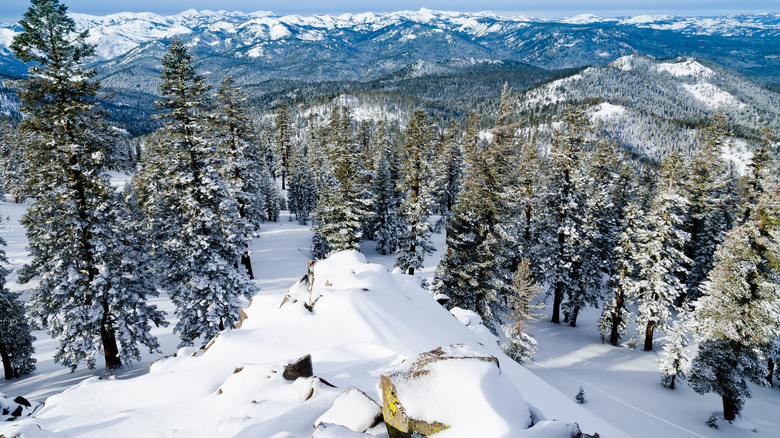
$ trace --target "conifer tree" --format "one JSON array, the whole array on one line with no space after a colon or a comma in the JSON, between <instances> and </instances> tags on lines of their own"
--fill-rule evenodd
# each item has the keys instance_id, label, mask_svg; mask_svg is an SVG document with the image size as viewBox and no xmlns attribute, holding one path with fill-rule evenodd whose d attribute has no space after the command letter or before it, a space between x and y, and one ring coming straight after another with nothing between
<instances>
[{"instance_id":1,"label":"conifer tree","mask_svg":"<svg viewBox=\"0 0 780 438\"><path fill-rule=\"evenodd\" d=\"M283 104L277 111L276 122L276 130L273 153L275 160L274 175L278 174L281 175L281 189L286 191L286 179L289 174L290 156L292 150L291 129L289 119L289 115L287 106Z\"/></svg>"},{"instance_id":2,"label":"conifer tree","mask_svg":"<svg viewBox=\"0 0 780 438\"><path fill-rule=\"evenodd\" d=\"M527 332L534 322L542 320L545 316L543 312L544 302L535 302L542 292L542 287L533 280L530 264L528 258L523 258L518 266L517 272L513 275L513 284L514 294L509 297L509 307L511 311L507 316L514 324L501 326L509 340L501 346L503 352L519 363L525 363L531 360L537 348L536 340Z\"/></svg>"},{"instance_id":3,"label":"conifer tree","mask_svg":"<svg viewBox=\"0 0 780 438\"><path fill-rule=\"evenodd\" d=\"M726 232L736 222L738 214L731 209L736 202L732 199L735 195L728 184L731 179L722 156L725 138L727 133L725 118L719 113L714 118L711 124L705 128L702 141L692 158L688 170L684 177L686 193L680 193L689 200L690 205L685 218L690 236L684 252L690 260L690 265L684 280L687 286L684 297L686 301L693 302L700 294L699 287L713 266L715 248L722 243Z\"/></svg>"},{"instance_id":4,"label":"conifer tree","mask_svg":"<svg viewBox=\"0 0 780 438\"><path fill-rule=\"evenodd\" d=\"M234 327L239 315L240 297L252 295L256 290L245 269L237 266L248 245L247 232L253 228L240 214L240 205L231 195L230 189L220 173L226 162L219 152L218 143L208 135L206 118L210 111L206 95L207 87L204 78L196 73L193 58L183 43L174 38L162 60L161 100L157 103L161 118L165 120L160 141L148 150L145 165L145 182L154 186L155 197L151 206L151 229L154 233L154 250L160 282L159 287L169 295L175 306L179 321L174 329L182 340L181 345L191 345L199 337L213 337L218 331Z\"/></svg>"},{"instance_id":5,"label":"conifer tree","mask_svg":"<svg viewBox=\"0 0 780 438\"><path fill-rule=\"evenodd\" d=\"M599 324L599 329L603 339L607 337L610 345L617 346L621 336L625 335L630 313L628 306L631 302L638 283L638 268L635 262L636 246L640 224L640 219L643 215L637 202L631 202L624 207L619 226L619 233L614 251L615 261L614 259L615 268L610 279L611 295L604 303L604 307Z\"/></svg>"},{"instance_id":6,"label":"conifer tree","mask_svg":"<svg viewBox=\"0 0 780 438\"><path fill-rule=\"evenodd\" d=\"M6 278L9 272L3 265L9 263L3 248L7 243L0 237L0 356L2 360L4 375L6 380L34 371L36 359L32 357L34 350L33 343L36 338L31 335L31 328L25 313L25 306L19 300L20 293L13 293L5 288Z\"/></svg>"},{"instance_id":7,"label":"conifer tree","mask_svg":"<svg viewBox=\"0 0 780 438\"><path fill-rule=\"evenodd\" d=\"M633 256L638 269L639 281L632 292L633 299L638 303L637 325L639 330L645 334L644 351L653 351L653 338L655 330L666 330L671 316L671 311L675 301L685 290L685 286L680 279L684 277L685 267L689 260L683 252L689 236L682 228L682 217L688 206L687 200L680 195L676 168L679 162L677 157L673 155L664 163L664 175L659 192L645 221L645 226L640 229L637 235L636 251Z\"/></svg>"},{"instance_id":8,"label":"conifer tree","mask_svg":"<svg viewBox=\"0 0 780 438\"><path fill-rule=\"evenodd\" d=\"M328 162L330 163L328 186L318 192L319 198L314 215L313 240L315 259L333 252L348 250L358 250L362 235L363 221L368 212L368 207L361 197L357 185L358 169L357 149L351 131L352 120L346 107L333 108L330 122L327 149Z\"/></svg>"},{"instance_id":9,"label":"conifer tree","mask_svg":"<svg viewBox=\"0 0 780 438\"><path fill-rule=\"evenodd\" d=\"M143 269L135 260L126 257L134 251L125 234L125 219L128 215L111 187L104 172L111 145L116 139L103 121L97 102L98 83L92 80L95 71L84 68L85 60L94 53L94 47L86 43L86 32L77 33L75 23L67 14L67 8L55 0L34 0L20 23L21 30L10 46L19 60L32 63L30 76L22 81L19 93L25 118L21 125L29 193L34 200L20 222L27 230L31 262L20 270L19 281L24 283L35 277L41 278L31 297L31 315L40 321L59 342L54 360L73 369L84 359L90 369L95 366L95 355L102 350L107 370L119 367L123 362L139 359L137 344L146 345L152 352L157 349L157 341L150 333L150 322L162 323L162 312L145 303L150 290L141 287L133 273Z\"/></svg>"},{"instance_id":10,"label":"conifer tree","mask_svg":"<svg viewBox=\"0 0 780 438\"><path fill-rule=\"evenodd\" d=\"M316 206L317 200L316 181L309 167L307 159L303 154L302 147L294 147L290 157L290 175L288 184L287 199L288 208L291 214L294 214L299 224L306 225L312 212Z\"/></svg>"},{"instance_id":11,"label":"conifer tree","mask_svg":"<svg viewBox=\"0 0 780 438\"><path fill-rule=\"evenodd\" d=\"M587 141L586 134L590 128L584 112L578 108L567 110L562 128L554 135L550 156L550 168L545 193L542 200L544 211L544 218L542 222L547 224L539 242L540 270L546 283L550 284L550 292L553 296L553 301L551 322L560 324L560 311L565 298L573 304L566 309L570 314L585 302L580 299L582 282L581 269L581 250L584 246L583 224L585 208L585 200L584 147Z\"/></svg>"},{"instance_id":12,"label":"conifer tree","mask_svg":"<svg viewBox=\"0 0 780 438\"><path fill-rule=\"evenodd\" d=\"M262 171L264 164L257 143L246 103L247 99L240 87L236 86L234 80L228 76L220 84L216 94L216 103L212 117L212 134L217 144L217 153L223 158L219 172L232 198L238 202L238 213L243 222L243 243L248 245L249 240L256 237L265 214L265 200L263 196L263 179L268 177ZM248 272L250 279L254 277L248 247L242 251L241 263Z\"/></svg>"},{"instance_id":13,"label":"conifer tree","mask_svg":"<svg viewBox=\"0 0 780 438\"><path fill-rule=\"evenodd\" d=\"M767 226L768 210L779 208L775 201L768 197L747 222L729 231L723 244L715 253L716 260L707 280L702 286L702 297L695 303L696 338L699 344L699 349L691 367L690 386L698 393L712 392L722 397L725 420L732 422L742 409L745 399L752 396L746 380L762 386L767 383L765 379L768 373L765 353L767 346L776 341L780 335L780 275L771 260L777 260L779 249L777 236Z\"/></svg>"},{"instance_id":14,"label":"conifer tree","mask_svg":"<svg viewBox=\"0 0 780 438\"><path fill-rule=\"evenodd\" d=\"M419 107L414 112L405 133L404 153L405 158L400 170L402 178L400 182L400 188L406 194L402 205L403 217L408 226L400 241L400 250L396 262L403 272L414 275L415 269L422 267L425 255L432 253L434 249L430 241L431 229L427 219L430 215L430 206L433 202L432 196L431 163L428 158L430 153L432 129L427 116Z\"/></svg>"},{"instance_id":15,"label":"conifer tree","mask_svg":"<svg viewBox=\"0 0 780 438\"><path fill-rule=\"evenodd\" d=\"M384 124L380 124L376 137L378 153L375 158L375 175L373 187L374 197L374 210L372 227L374 231L374 240L376 244L376 249L384 254L395 252L399 248L400 237L406 229L406 225L400 215L399 206L400 202L398 193L396 191L396 182L393 178L393 173L397 174L390 144L387 138Z\"/></svg>"},{"instance_id":16,"label":"conifer tree","mask_svg":"<svg viewBox=\"0 0 780 438\"><path fill-rule=\"evenodd\" d=\"M25 183L26 179L25 161L19 133L17 127L13 125L8 121L4 119L0 121L0 196L7 194L12 194L14 203L20 203L26 196L29 193Z\"/></svg>"},{"instance_id":17,"label":"conifer tree","mask_svg":"<svg viewBox=\"0 0 780 438\"><path fill-rule=\"evenodd\" d=\"M668 331L667 342L663 348L663 354L662 358L658 360L661 376L661 382L662 386L674 390L678 379L685 380L690 368L691 360L685 348L688 344L688 341L685 328L685 322L686 318L682 311L677 320L673 323Z\"/></svg>"},{"instance_id":18,"label":"conifer tree","mask_svg":"<svg viewBox=\"0 0 780 438\"><path fill-rule=\"evenodd\" d=\"M503 308L500 298L508 287L503 269L504 261L500 256L503 252L502 243L497 234L496 226L499 222L500 198L496 185L497 181L486 148L478 143L476 117L472 115L466 135L466 158L465 173L457 199L447 225L445 251L435 274L434 285L436 292L450 297L449 306L472 310L480 315L485 325L494 333Z\"/></svg>"}]
</instances>

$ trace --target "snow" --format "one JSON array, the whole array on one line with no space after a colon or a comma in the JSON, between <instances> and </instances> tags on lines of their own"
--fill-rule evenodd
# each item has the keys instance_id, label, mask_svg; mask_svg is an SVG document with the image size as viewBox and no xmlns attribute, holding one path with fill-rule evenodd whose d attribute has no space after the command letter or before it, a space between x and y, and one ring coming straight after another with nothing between
<instances>
[{"instance_id":1,"label":"snow","mask_svg":"<svg viewBox=\"0 0 780 438\"><path fill-rule=\"evenodd\" d=\"M666 72L676 77L696 76L697 77L709 77L715 74L713 71L707 67L692 59L688 59L682 62L666 63L657 64L657 71Z\"/></svg>"},{"instance_id":2,"label":"snow","mask_svg":"<svg viewBox=\"0 0 780 438\"><path fill-rule=\"evenodd\" d=\"M10 48L11 42L12 44L13 39L17 33L11 29L5 28L0 28L0 46Z\"/></svg>"},{"instance_id":3,"label":"snow","mask_svg":"<svg viewBox=\"0 0 780 438\"><path fill-rule=\"evenodd\" d=\"M604 102L593 108L593 112L591 113L590 118L592 122L602 121L606 121L623 117L626 115L626 109L623 107L618 105L614 105L607 102Z\"/></svg>"},{"instance_id":4,"label":"snow","mask_svg":"<svg viewBox=\"0 0 780 438\"><path fill-rule=\"evenodd\" d=\"M329 411L333 422L355 405L351 397L334 403L349 386L360 389L376 401L382 401L377 385L381 372L434 347L463 343L475 350L498 357L501 373L470 367L469 372L483 372L485 387L500 391L516 388L537 424L525 436L558 436L567 423L577 422L585 433L597 432L603 437L680 437L713 436L772 438L780 436L780 423L776 414L780 393L776 388L751 388L755 397L747 400L742 418L715 431L704 423L711 413L720 411L720 399L712 394L700 396L683 384L673 391L660 387L657 363L665 337L657 336L655 353L601 344L597 329L600 309L582 310L576 328L541 322L530 330L540 345L534 361L524 368L500 353L493 337L481 330L478 319L467 311L446 312L419 286L422 277L430 281L442 251L444 235L432 236L438 252L427 257L418 277L391 272L395 257L376 254L370 241L362 245L363 254L345 252L315 265L314 313L307 311L302 304L312 299L305 285L297 283L306 270L311 240L311 232L282 216L279 223L267 223L251 248L259 292L247 309L242 328L222 333L206 352L197 348L175 349L178 340L167 327L154 330L164 353L170 356L147 367L161 355L145 355L143 360L108 377L103 371L76 370L75 374L53 363L54 342L44 332L36 332L38 372L2 384L0 391L12 398L20 394L34 401L48 401L35 417L0 424L0 434L30 437L71 436L244 436L309 437L317 420ZM0 234L8 241L7 254L14 270L29 260L24 232L17 222L27 206L0 201L0 216L11 219L2 223ZM314 374L339 387L330 388L315 377L291 382L279 378L283 365L305 354L312 354ZM320 426L315 436L363 436L339 426ZM454 415L460 407L444 398L441 415ZM25 291L33 285L16 285L16 270L9 277L8 288ZM572 401L581 385L589 402L579 406ZM172 315L172 305L165 296L153 302ZM450 364L436 370L442 379L457 372ZM477 382L463 389L478 398ZM279 307L286 293L296 300ZM384 436L380 430L370 429L368 435ZM517 396L509 390L501 400ZM471 427L455 420L456 427ZM479 432L464 436L489 436Z\"/></svg>"},{"instance_id":5,"label":"snow","mask_svg":"<svg viewBox=\"0 0 780 438\"><path fill-rule=\"evenodd\" d=\"M689 93L696 99L704 103L711 108L716 108L722 106L731 106L741 107L746 106L735 97L729 93L712 84L708 83L686 84L685 83L680 86Z\"/></svg>"},{"instance_id":6,"label":"snow","mask_svg":"<svg viewBox=\"0 0 780 438\"><path fill-rule=\"evenodd\" d=\"M368 398L366 394L354 387L350 387L333 402L332 407L315 421L315 427L321 423L326 423L344 426L351 430L363 432L371 428L375 419L381 414L381 407L374 401Z\"/></svg>"}]
</instances>

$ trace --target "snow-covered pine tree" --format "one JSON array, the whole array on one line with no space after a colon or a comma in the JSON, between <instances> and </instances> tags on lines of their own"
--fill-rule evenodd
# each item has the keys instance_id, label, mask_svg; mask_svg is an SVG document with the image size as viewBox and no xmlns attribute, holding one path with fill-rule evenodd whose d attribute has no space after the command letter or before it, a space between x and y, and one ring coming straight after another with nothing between
<instances>
[{"instance_id":1,"label":"snow-covered pine tree","mask_svg":"<svg viewBox=\"0 0 780 438\"><path fill-rule=\"evenodd\" d=\"M234 81L229 75L220 82L215 98L216 104L213 109L211 133L217 143L217 154L223 158L219 172L229 191L231 197L238 202L239 215L243 222L244 243L248 245L249 240L256 237L265 216L265 200L263 196L263 179L268 177L262 172L264 164L248 111L247 98L240 87L236 86ZM242 251L241 263L248 272L250 279L254 277L248 247Z\"/></svg>"},{"instance_id":2,"label":"snow-covered pine tree","mask_svg":"<svg viewBox=\"0 0 780 438\"><path fill-rule=\"evenodd\" d=\"M522 364L530 361L535 353L537 348L536 340L527 332L534 322L538 322L545 318L543 311L545 306L543 302L535 302L542 293L542 287L534 281L530 266L530 261L526 258L522 258L513 277L513 284L514 294L509 297L509 305L510 311L507 316L514 324L503 325L502 329L509 339L509 341L501 345L502 351L517 362Z\"/></svg>"},{"instance_id":3,"label":"snow-covered pine tree","mask_svg":"<svg viewBox=\"0 0 780 438\"><path fill-rule=\"evenodd\" d=\"M136 260L124 258L134 250L128 243L123 223L128 214L120 204L104 173L110 144L116 140L100 113L96 94L100 84L92 80L95 71L84 68L85 59L93 54L95 48L85 42L87 32L77 33L74 21L68 16L66 7L55 0L32 0L32 4L20 22L21 31L10 46L19 60L31 63L30 75L20 83L19 95L25 119L20 126L27 172L26 184L33 202L20 222L27 230L31 262L20 270L19 281L23 284L37 276L41 279L32 292L30 314L39 320L59 342L54 360L73 369L84 359L90 369L95 366L95 355L102 350L107 370L119 367L123 362L139 359L137 344L146 345L152 351L157 348L157 341L150 333L150 322L162 323L162 313L145 302L150 289L141 288L132 275L142 269Z\"/></svg>"},{"instance_id":4,"label":"snow-covered pine tree","mask_svg":"<svg viewBox=\"0 0 780 438\"><path fill-rule=\"evenodd\" d=\"M35 369L36 359L32 357L34 350L33 343L36 338L31 335L31 328L27 319L25 305L19 301L19 293L13 293L4 287L9 270L3 266L9 262L3 249L6 243L0 236L0 354L4 370L4 376L6 380L31 372Z\"/></svg>"},{"instance_id":5,"label":"snow-covered pine tree","mask_svg":"<svg viewBox=\"0 0 780 438\"><path fill-rule=\"evenodd\" d=\"M25 182L27 178L25 168L26 164L18 128L8 120L0 119L0 195L12 194L14 203L20 203L26 196L28 189Z\"/></svg>"},{"instance_id":6,"label":"snow-covered pine tree","mask_svg":"<svg viewBox=\"0 0 780 438\"><path fill-rule=\"evenodd\" d=\"M331 186L318 191L319 197L314 215L313 240L315 258L334 252L346 250L358 250L362 234L363 220L369 212L365 200L361 198L357 185L358 169L357 149L351 132L352 119L346 107L335 107L332 112L329 127L327 150L328 160L330 164L328 184Z\"/></svg>"},{"instance_id":7,"label":"snow-covered pine tree","mask_svg":"<svg viewBox=\"0 0 780 438\"><path fill-rule=\"evenodd\" d=\"M283 104L277 109L276 119L275 134L273 146L273 153L275 160L274 175L281 175L281 189L286 191L286 179L289 174L290 155L292 148L291 130L289 118L289 113L287 105Z\"/></svg>"},{"instance_id":8,"label":"snow-covered pine tree","mask_svg":"<svg viewBox=\"0 0 780 438\"><path fill-rule=\"evenodd\" d=\"M689 236L683 229L682 217L688 206L688 201L679 194L679 157L673 154L665 162L659 191L645 220L645 224L637 231L636 251L632 256L637 266L639 281L632 292L632 299L638 303L638 314L636 318L638 329L645 334L644 351L653 351L653 338L655 330L666 330L671 317L671 311L675 301L685 291L685 286L682 282L689 260L683 252Z\"/></svg>"},{"instance_id":9,"label":"snow-covered pine tree","mask_svg":"<svg viewBox=\"0 0 780 438\"><path fill-rule=\"evenodd\" d=\"M408 226L406 231L402 234L399 245L399 252L396 262L403 272L414 275L415 269L422 267L425 255L432 253L434 249L430 240L432 229L427 219L430 215L430 206L433 202L432 195L431 166L434 164L429 161L431 144L432 128L427 116L421 108L416 108L405 132L404 153L404 160L400 170L401 176L399 183L399 188L405 195L402 205L403 217Z\"/></svg>"},{"instance_id":10,"label":"snow-covered pine tree","mask_svg":"<svg viewBox=\"0 0 780 438\"><path fill-rule=\"evenodd\" d=\"M374 240L376 244L376 249L384 254L395 252L399 248L400 237L406 229L406 225L401 217L399 208L400 200L396 188L396 181L392 178L397 172L392 154L391 146L386 134L385 125L381 122L376 135L376 148L378 152L375 157L375 177L373 183L374 200L373 207L373 218Z\"/></svg>"},{"instance_id":11,"label":"snow-covered pine tree","mask_svg":"<svg viewBox=\"0 0 780 438\"><path fill-rule=\"evenodd\" d=\"M584 225L586 176L584 170L584 147L587 141L586 134L591 130L585 113L579 108L569 108L565 114L562 127L554 135L550 154L549 173L547 177L545 192L541 201L544 217L540 222L546 224L540 236L536 252L539 256L540 270L544 280L549 286L549 293L553 295L553 301L551 322L560 324L560 311L565 298L573 304L565 309L570 313L584 301L579 299L581 295L581 249L585 246L583 229Z\"/></svg>"},{"instance_id":12,"label":"snow-covered pine tree","mask_svg":"<svg viewBox=\"0 0 780 438\"><path fill-rule=\"evenodd\" d=\"M435 292L449 297L448 306L472 310L480 315L485 325L495 333L503 307L499 299L501 292L508 287L503 270L503 259L497 256L502 254L501 240L496 236L496 225L499 221L500 197L486 147L478 142L477 118L472 114L465 138L465 172L460 191L447 224L445 252L436 271L434 282Z\"/></svg>"},{"instance_id":13,"label":"snow-covered pine tree","mask_svg":"<svg viewBox=\"0 0 780 438\"><path fill-rule=\"evenodd\" d=\"M694 316L696 327L695 336L700 346L692 364L689 385L700 394L711 392L721 395L725 420L733 421L743 408L745 399L752 395L746 381L761 385L766 385L767 365L765 354L766 348L780 336L780 273L776 264L780 251L777 233L769 227L769 218L777 215L779 207L776 193L761 198L748 221L728 232L724 244L715 252L715 262L707 280L701 286L702 295L695 304Z\"/></svg>"},{"instance_id":14,"label":"snow-covered pine tree","mask_svg":"<svg viewBox=\"0 0 780 438\"><path fill-rule=\"evenodd\" d=\"M303 225L307 224L311 213L317 205L317 191L315 179L309 167L308 160L304 155L302 146L298 144L298 147L294 147L290 155L290 173L287 192L287 203L290 213L295 215L299 224Z\"/></svg>"},{"instance_id":15,"label":"snow-covered pine tree","mask_svg":"<svg viewBox=\"0 0 780 438\"><path fill-rule=\"evenodd\" d=\"M663 353L662 358L658 360L662 386L674 390L678 379L685 380L690 368L691 360L685 348L688 344L686 325L686 321L687 317L684 312L679 312L678 317L667 331L667 341L663 348Z\"/></svg>"},{"instance_id":16,"label":"snow-covered pine tree","mask_svg":"<svg viewBox=\"0 0 780 438\"><path fill-rule=\"evenodd\" d=\"M709 126L704 129L703 138L691 160L684 177L685 185L682 195L688 199L690 204L687 213L684 218L690 238L686 245L685 254L690 260L690 265L684 279L686 286L684 298L687 302L693 302L700 294L699 286L706 278L712 267L715 249L722 243L726 232L739 218L740 214L732 209L736 195L728 182L732 179L722 156L727 132L726 118L718 112Z\"/></svg>"},{"instance_id":17,"label":"snow-covered pine tree","mask_svg":"<svg viewBox=\"0 0 780 438\"><path fill-rule=\"evenodd\" d=\"M234 199L219 171L224 165L224 158L219 154L218 142L209 138L205 119L210 110L206 96L207 87L204 78L197 74L192 56L182 42L174 38L162 60L161 100L157 104L164 123L159 142L148 150L145 161L145 183L154 185L156 193L151 212L151 228L154 238L154 250L160 289L169 295L175 306L179 321L174 329L182 341L180 345L191 345L198 337L212 338L218 331L234 327L239 317L240 297L250 297L256 290L245 269L236 265L248 247L247 230L253 229L239 213L239 203Z\"/></svg>"},{"instance_id":18,"label":"snow-covered pine tree","mask_svg":"<svg viewBox=\"0 0 780 438\"><path fill-rule=\"evenodd\" d=\"M639 281L637 277L638 269L634 259L637 252L636 245L640 224L640 219L644 214L636 202L630 202L624 208L618 225L619 231L614 252L614 262L615 268L610 278L610 286L613 294L603 303L604 308L599 323L599 330L603 339L608 337L609 343L614 346L618 345L620 337L626 333L627 324L631 314L628 308Z\"/></svg>"},{"instance_id":19,"label":"snow-covered pine tree","mask_svg":"<svg viewBox=\"0 0 780 438\"><path fill-rule=\"evenodd\" d=\"M444 134L441 150L436 156L435 173L437 181L436 186L440 188L437 196L439 208L439 212L445 219L452 210L458 193L460 188L460 182L462 174L463 156L460 143L460 131L455 123L452 121Z\"/></svg>"}]
</instances>

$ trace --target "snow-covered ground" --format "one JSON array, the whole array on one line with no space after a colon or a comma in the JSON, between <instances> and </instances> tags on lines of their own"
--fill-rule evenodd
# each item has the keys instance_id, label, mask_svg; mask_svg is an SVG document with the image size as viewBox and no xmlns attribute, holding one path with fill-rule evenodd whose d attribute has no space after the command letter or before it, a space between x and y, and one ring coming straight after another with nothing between
<instances>
[{"instance_id":1,"label":"snow-covered ground","mask_svg":"<svg viewBox=\"0 0 780 438\"><path fill-rule=\"evenodd\" d=\"M433 301L419 286L422 279L431 280L444 243L444 235L433 235L438 252L428 257L417 278L391 272L395 256L375 253L372 242L364 242L360 254L342 254L340 260L318 263L315 279L316 290L328 290L315 305L314 316L301 306L309 294L302 285L294 286L307 271L311 233L283 215L281 222L264 224L262 235L253 245L253 264L260 292L252 301L242 328L222 334L206 354L190 348L148 367L162 356L155 353L107 378L101 370L79 369L74 373L53 363L54 342L45 333L37 332L38 371L14 381L0 381L0 391L10 397L22 395L36 401L49 401L32 419L0 424L0 434L11 435L24 431L24 436L310 436L314 422L341 392L354 385L381 403L377 386L379 375L387 366L438 346L463 342L500 357L501 369L519 390L524 400L547 418L578 422L584 432L597 432L603 437L688 437L692 436L755 437L780 437L780 420L777 416L780 394L778 388L753 388L754 398L747 401L743 418L731 425L722 422L717 430L704 425L710 413L721 410L718 396L699 396L683 383L674 392L660 386L656 362L660 354L601 344L596 328L599 310L589 309L580 316L577 329L540 322L533 330L540 346L534 362L524 368L502 356L488 334L472 332ZM25 206L0 201L0 215L4 220L0 233L10 245L6 249L14 269L27 259L23 229L17 224ZM313 380L290 382L271 378L284 362L311 353L315 375L339 387L335 390ZM170 332L170 328L155 330L166 356L177 351L178 338ZM578 406L572 401L580 385L584 388L588 403ZM162 296L155 302L172 316L172 303ZM19 291L31 287L15 284L16 273L10 274L8 287ZM279 306L287 292L300 301ZM661 351L663 337L656 340L656 350Z\"/></svg>"}]
</instances>

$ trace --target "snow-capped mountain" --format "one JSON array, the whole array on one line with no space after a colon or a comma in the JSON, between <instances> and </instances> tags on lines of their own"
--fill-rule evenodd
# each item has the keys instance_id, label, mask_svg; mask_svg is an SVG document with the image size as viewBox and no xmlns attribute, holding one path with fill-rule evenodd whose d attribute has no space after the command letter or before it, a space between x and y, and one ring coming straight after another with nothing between
<instances>
[{"instance_id":1,"label":"snow-capped mountain","mask_svg":"<svg viewBox=\"0 0 780 438\"><path fill-rule=\"evenodd\" d=\"M466 58L521 61L545 68L564 68L607 64L620 57L636 53L658 57L693 56L713 61L752 76L764 82L776 84L780 65L780 13L718 17L642 16L616 19L585 15L556 20L545 20L519 16L510 17L487 13L444 12L422 9L418 11L304 16L278 16L268 12L186 11L178 15L165 16L149 13L121 13L101 17L72 13L80 29L90 30L90 42L97 44L97 57L104 78L119 74L114 86L148 69L158 70L159 57L167 41L176 35L190 45L206 71L221 71L226 68L245 83L255 83L270 79L331 80L362 80L378 78L419 60L435 62L456 58ZM9 74L19 73L10 67L8 47L15 31L7 26L0 31L0 71Z\"/></svg>"}]
</instances>

